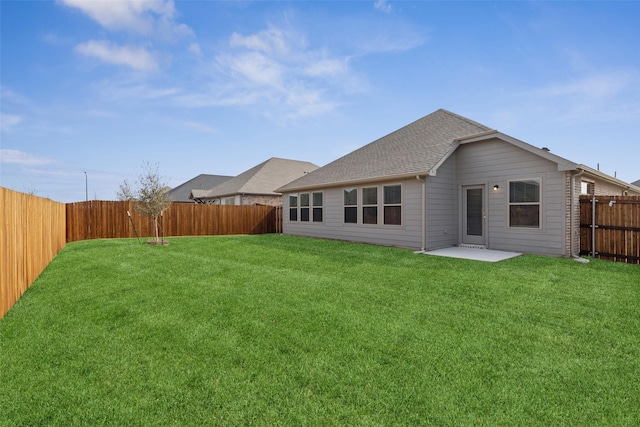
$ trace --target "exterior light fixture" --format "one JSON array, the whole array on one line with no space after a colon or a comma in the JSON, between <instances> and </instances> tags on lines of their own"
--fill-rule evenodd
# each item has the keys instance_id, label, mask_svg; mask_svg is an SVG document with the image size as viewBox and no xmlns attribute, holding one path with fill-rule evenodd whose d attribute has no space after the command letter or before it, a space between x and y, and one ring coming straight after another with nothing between
<instances>
[{"instance_id":1,"label":"exterior light fixture","mask_svg":"<svg viewBox=\"0 0 640 427\"><path fill-rule=\"evenodd\" d=\"M496 191L499 189L499 184L498 186L497 184L493 186L493 190Z\"/></svg>"}]
</instances>

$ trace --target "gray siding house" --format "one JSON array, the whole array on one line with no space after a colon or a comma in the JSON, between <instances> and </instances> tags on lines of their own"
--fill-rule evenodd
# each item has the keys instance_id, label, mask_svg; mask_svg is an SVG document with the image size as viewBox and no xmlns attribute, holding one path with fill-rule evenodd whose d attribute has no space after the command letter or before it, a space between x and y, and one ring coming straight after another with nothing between
<instances>
[{"instance_id":1,"label":"gray siding house","mask_svg":"<svg viewBox=\"0 0 640 427\"><path fill-rule=\"evenodd\" d=\"M425 250L431 250L459 245L468 245L493 249L559 256L571 256L579 252L579 196L584 189L594 190L603 184L622 194L640 194L640 188L550 153L548 149L540 149L466 118L441 109L277 189L283 194L284 215L283 228L285 234L345 240Z\"/></svg>"}]
</instances>

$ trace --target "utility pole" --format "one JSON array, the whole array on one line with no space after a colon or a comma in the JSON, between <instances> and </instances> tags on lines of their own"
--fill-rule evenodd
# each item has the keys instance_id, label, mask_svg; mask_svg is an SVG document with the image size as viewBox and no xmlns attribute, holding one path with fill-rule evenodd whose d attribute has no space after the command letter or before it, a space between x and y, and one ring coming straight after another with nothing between
<instances>
[{"instance_id":1,"label":"utility pole","mask_svg":"<svg viewBox=\"0 0 640 427\"><path fill-rule=\"evenodd\" d=\"M88 178L86 170L84 173L85 175L85 186L86 200L88 203Z\"/></svg>"}]
</instances>

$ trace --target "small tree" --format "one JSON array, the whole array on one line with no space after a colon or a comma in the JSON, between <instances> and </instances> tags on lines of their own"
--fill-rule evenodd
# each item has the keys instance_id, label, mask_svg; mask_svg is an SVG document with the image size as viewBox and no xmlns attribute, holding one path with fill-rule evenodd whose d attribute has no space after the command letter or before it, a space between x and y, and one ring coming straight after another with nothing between
<instances>
[{"instance_id":1,"label":"small tree","mask_svg":"<svg viewBox=\"0 0 640 427\"><path fill-rule=\"evenodd\" d=\"M120 201L133 201L135 200L135 196L134 191L131 187L128 181L125 179L123 183L119 186L119 190L116 193L117 199Z\"/></svg>"},{"instance_id":2,"label":"small tree","mask_svg":"<svg viewBox=\"0 0 640 427\"><path fill-rule=\"evenodd\" d=\"M130 185L126 180L120 186L117 194L118 200L133 201L135 210L153 219L155 233L155 242L159 241L159 234L158 219L169 206L171 201L166 190L167 186L162 180L159 174L159 168L157 164L153 165L148 162L143 164L142 171L138 178L136 187L132 189Z\"/></svg>"}]
</instances>

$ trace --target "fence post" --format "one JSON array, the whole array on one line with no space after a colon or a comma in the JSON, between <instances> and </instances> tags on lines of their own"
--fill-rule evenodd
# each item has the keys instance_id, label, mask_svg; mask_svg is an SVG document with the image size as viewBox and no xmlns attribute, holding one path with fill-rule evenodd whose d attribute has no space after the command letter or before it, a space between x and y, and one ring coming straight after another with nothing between
<instances>
[{"instance_id":1,"label":"fence post","mask_svg":"<svg viewBox=\"0 0 640 427\"><path fill-rule=\"evenodd\" d=\"M596 240L596 206L597 200L595 196L595 194L591 200L592 204L592 210L591 241L591 247L592 251L591 256L595 258L596 254L596 248L595 244Z\"/></svg>"}]
</instances>

